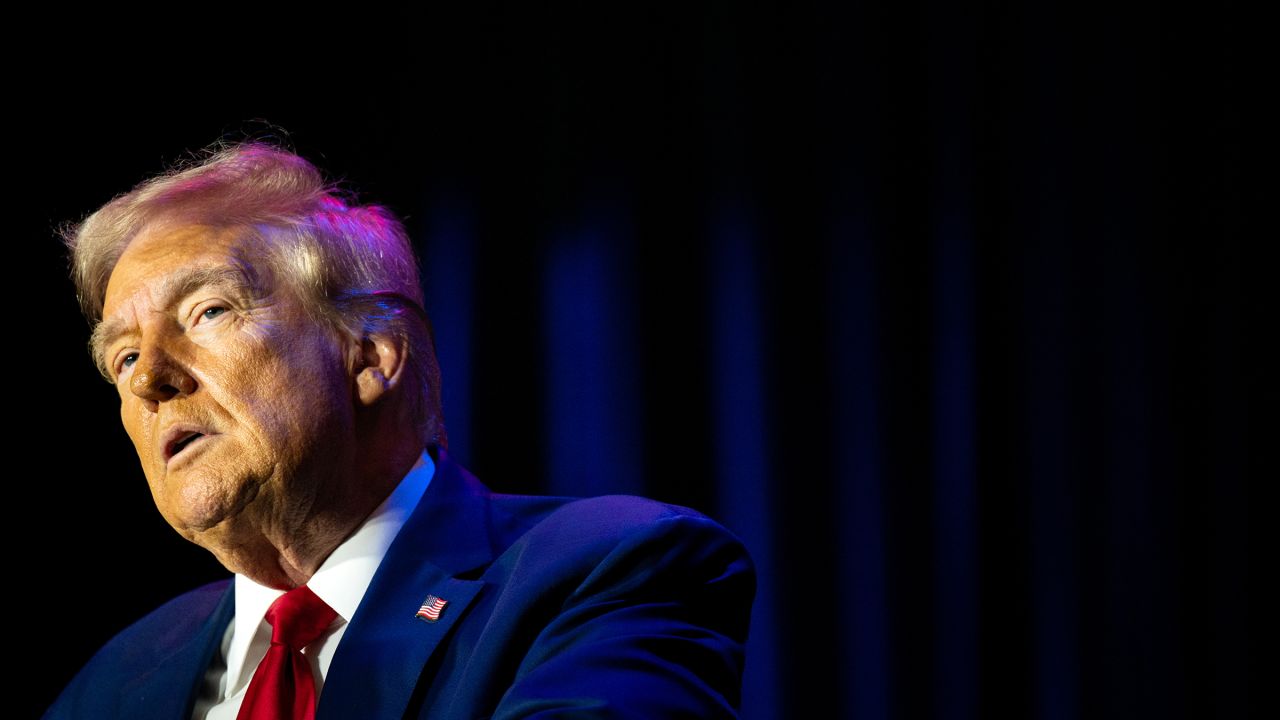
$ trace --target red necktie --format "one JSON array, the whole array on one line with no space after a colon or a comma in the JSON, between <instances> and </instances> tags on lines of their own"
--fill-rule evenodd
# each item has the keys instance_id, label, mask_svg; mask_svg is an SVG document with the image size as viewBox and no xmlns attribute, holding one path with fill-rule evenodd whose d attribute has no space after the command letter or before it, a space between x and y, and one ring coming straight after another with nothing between
<instances>
[{"instance_id":1,"label":"red necktie","mask_svg":"<svg viewBox=\"0 0 1280 720\"><path fill-rule=\"evenodd\" d=\"M273 603L264 617L272 627L271 645L254 673L238 715L238 720L312 720L315 714L316 694L315 683L309 662L300 650L319 638L337 616L336 612L304 585L287 592Z\"/></svg>"}]
</instances>

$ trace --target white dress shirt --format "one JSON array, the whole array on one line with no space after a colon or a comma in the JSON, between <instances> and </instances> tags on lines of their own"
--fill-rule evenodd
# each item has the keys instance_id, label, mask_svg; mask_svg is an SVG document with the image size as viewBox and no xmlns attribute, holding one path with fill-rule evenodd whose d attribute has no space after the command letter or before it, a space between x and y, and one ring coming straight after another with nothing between
<instances>
[{"instance_id":1,"label":"white dress shirt","mask_svg":"<svg viewBox=\"0 0 1280 720\"><path fill-rule=\"evenodd\" d=\"M337 617L327 632L302 651L309 658L315 678L318 697L337 646L391 543L420 500L434 474L434 464L429 454L425 453L382 504L342 543L333 551L307 583L311 590L337 612ZM235 720L253 675L270 645L271 627L265 620L265 612L284 591L260 585L238 573L234 578L235 616L224 635L219 654L213 659L195 703L193 717L197 720Z\"/></svg>"}]
</instances>

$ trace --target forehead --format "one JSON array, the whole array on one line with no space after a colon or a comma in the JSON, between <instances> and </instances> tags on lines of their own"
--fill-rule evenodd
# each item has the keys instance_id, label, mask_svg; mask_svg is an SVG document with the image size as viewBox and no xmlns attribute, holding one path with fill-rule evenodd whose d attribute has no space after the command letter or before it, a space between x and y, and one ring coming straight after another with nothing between
<instances>
[{"instance_id":1,"label":"forehead","mask_svg":"<svg viewBox=\"0 0 1280 720\"><path fill-rule=\"evenodd\" d=\"M168 279L199 269L234 268L249 275L256 255L250 236L241 229L198 225L182 225L155 228L143 231L127 246L117 262L109 279L104 297L103 318L109 318L118 305L141 292L153 293L163 287Z\"/></svg>"}]
</instances>

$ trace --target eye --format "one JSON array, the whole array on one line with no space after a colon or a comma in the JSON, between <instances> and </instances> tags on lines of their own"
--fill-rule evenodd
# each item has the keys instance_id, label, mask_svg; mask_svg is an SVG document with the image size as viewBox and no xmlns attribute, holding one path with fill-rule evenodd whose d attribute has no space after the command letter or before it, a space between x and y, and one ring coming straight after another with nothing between
<instances>
[{"instance_id":1,"label":"eye","mask_svg":"<svg viewBox=\"0 0 1280 720\"><path fill-rule=\"evenodd\" d=\"M193 330L205 324L219 324L223 315L230 315L230 303L214 298L209 298L196 303L184 311L188 330Z\"/></svg>"},{"instance_id":2,"label":"eye","mask_svg":"<svg viewBox=\"0 0 1280 720\"><path fill-rule=\"evenodd\" d=\"M135 364L138 357L138 352L131 352L122 356L119 362L116 374L118 378L126 370L130 368Z\"/></svg>"}]
</instances>

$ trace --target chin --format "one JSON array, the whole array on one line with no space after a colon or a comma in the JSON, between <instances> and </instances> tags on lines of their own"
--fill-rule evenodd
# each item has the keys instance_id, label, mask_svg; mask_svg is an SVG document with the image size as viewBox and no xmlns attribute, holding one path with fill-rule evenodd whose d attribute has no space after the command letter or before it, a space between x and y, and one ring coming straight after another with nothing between
<instances>
[{"instance_id":1,"label":"chin","mask_svg":"<svg viewBox=\"0 0 1280 720\"><path fill-rule=\"evenodd\" d=\"M203 473L195 472L192 477L185 478L180 488L174 488L168 504L168 510L163 513L168 521L183 536L195 541L195 535L212 530L227 523L238 516L246 505L257 495L255 486L242 482L227 482L220 478L205 477Z\"/></svg>"}]
</instances>

